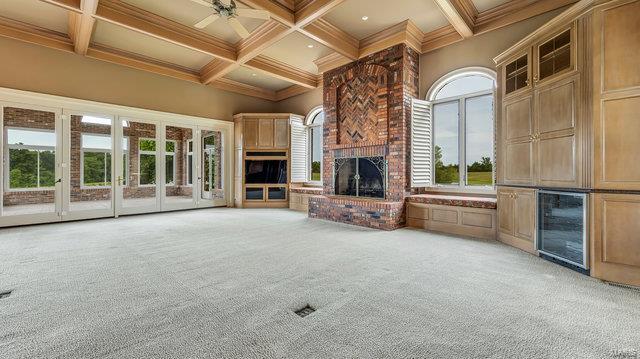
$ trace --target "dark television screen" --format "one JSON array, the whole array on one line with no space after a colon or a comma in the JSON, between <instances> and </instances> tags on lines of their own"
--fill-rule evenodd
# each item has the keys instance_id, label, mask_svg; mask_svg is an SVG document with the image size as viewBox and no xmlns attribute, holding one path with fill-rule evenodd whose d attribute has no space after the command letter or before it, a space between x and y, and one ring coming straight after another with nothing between
<instances>
[{"instance_id":1,"label":"dark television screen","mask_svg":"<svg viewBox=\"0 0 640 359\"><path fill-rule=\"evenodd\" d=\"M287 180L287 160L245 160L245 184L286 184Z\"/></svg>"}]
</instances>

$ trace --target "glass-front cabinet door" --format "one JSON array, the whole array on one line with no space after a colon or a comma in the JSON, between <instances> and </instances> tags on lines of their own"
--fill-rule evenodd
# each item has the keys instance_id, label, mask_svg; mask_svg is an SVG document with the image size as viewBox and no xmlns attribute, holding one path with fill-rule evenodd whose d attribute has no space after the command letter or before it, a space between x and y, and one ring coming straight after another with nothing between
<instances>
[{"instance_id":1,"label":"glass-front cabinet door","mask_svg":"<svg viewBox=\"0 0 640 359\"><path fill-rule=\"evenodd\" d=\"M575 68L575 31L573 26L562 30L556 33L551 37L544 40L534 47L534 53L536 66L536 70L533 77L534 85L538 85L559 75L570 71Z\"/></svg>"},{"instance_id":2,"label":"glass-front cabinet door","mask_svg":"<svg viewBox=\"0 0 640 359\"><path fill-rule=\"evenodd\" d=\"M60 221L63 215L62 204L63 187L62 182L63 171L62 130L62 114L60 110L37 106L9 103L0 103L1 116L2 156L3 165L0 171L3 180L0 201L0 226L5 226Z\"/></svg>"},{"instance_id":3,"label":"glass-front cabinet door","mask_svg":"<svg viewBox=\"0 0 640 359\"><path fill-rule=\"evenodd\" d=\"M503 93L506 97L530 88L531 88L531 76L530 55L529 50L516 56L507 62L503 67Z\"/></svg>"}]
</instances>

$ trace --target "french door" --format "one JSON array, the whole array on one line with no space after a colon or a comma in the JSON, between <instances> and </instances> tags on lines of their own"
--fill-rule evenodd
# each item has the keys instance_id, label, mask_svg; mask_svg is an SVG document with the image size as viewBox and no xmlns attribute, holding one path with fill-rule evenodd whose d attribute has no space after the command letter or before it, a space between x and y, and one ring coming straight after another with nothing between
<instances>
[{"instance_id":1,"label":"french door","mask_svg":"<svg viewBox=\"0 0 640 359\"><path fill-rule=\"evenodd\" d=\"M162 121L105 114L98 111L83 111L0 101L0 136L3 164L0 168L0 177L3 181L0 191L0 227L28 224L84 219L227 205L231 193L225 182L225 174L232 169L226 167L224 144L230 130L215 127L199 126L193 121Z\"/></svg>"},{"instance_id":2,"label":"french door","mask_svg":"<svg viewBox=\"0 0 640 359\"><path fill-rule=\"evenodd\" d=\"M3 180L0 199L0 226L6 226L61 221L63 213L62 195L63 189L63 138L62 111L58 109L17 103L0 103L2 150L2 164L0 173Z\"/></svg>"}]
</instances>

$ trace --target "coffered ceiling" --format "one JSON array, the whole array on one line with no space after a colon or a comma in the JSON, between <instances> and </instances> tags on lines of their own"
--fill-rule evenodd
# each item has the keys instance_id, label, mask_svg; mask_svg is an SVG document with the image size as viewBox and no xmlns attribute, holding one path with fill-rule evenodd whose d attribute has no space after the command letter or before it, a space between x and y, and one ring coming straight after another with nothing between
<instances>
[{"instance_id":1,"label":"coffered ceiling","mask_svg":"<svg viewBox=\"0 0 640 359\"><path fill-rule=\"evenodd\" d=\"M0 35L134 68L243 94L276 101L320 87L322 72L399 43L405 43L421 54L573 3L578 0L362 0L236 0L238 8L265 10L271 15L269 20L239 17L238 21L248 30L249 36L243 39L222 18L201 29L193 26L215 11L193 0L0 0Z\"/></svg>"}]
</instances>

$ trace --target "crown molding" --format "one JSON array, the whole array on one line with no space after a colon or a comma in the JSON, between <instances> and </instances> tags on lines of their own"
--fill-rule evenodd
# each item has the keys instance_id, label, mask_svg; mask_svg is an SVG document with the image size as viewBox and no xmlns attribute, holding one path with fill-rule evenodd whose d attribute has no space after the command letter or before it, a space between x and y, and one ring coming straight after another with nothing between
<instances>
[{"instance_id":1,"label":"crown molding","mask_svg":"<svg viewBox=\"0 0 640 359\"><path fill-rule=\"evenodd\" d=\"M78 13L82 13L81 2L83 0L40 0L40 1L54 5L62 8L66 10Z\"/></svg>"},{"instance_id":2,"label":"crown molding","mask_svg":"<svg viewBox=\"0 0 640 359\"><path fill-rule=\"evenodd\" d=\"M68 35L35 26L18 21L6 18L0 16L0 35L9 38L62 51L70 52L74 52L74 45Z\"/></svg>"},{"instance_id":3,"label":"crown molding","mask_svg":"<svg viewBox=\"0 0 640 359\"><path fill-rule=\"evenodd\" d=\"M422 52L422 40L424 37L424 33L410 20L406 20L398 24L390 27L368 37L360 41L360 47L359 58L361 58L395 45L402 43L404 43L419 52Z\"/></svg>"},{"instance_id":4,"label":"crown molding","mask_svg":"<svg viewBox=\"0 0 640 359\"><path fill-rule=\"evenodd\" d=\"M279 22L288 27L295 27L295 17L294 12L287 7L278 2L273 2L269 0L242 0L242 2L248 6L256 9L260 9L268 11L273 19Z\"/></svg>"},{"instance_id":5,"label":"crown molding","mask_svg":"<svg viewBox=\"0 0 640 359\"><path fill-rule=\"evenodd\" d=\"M271 101L276 101L276 92L249 85L225 78L221 78L208 85L216 88L227 91L260 98Z\"/></svg>"},{"instance_id":6,"label":"crown molding","mask_svg":"<svg viewBox=\"0 0 640 359\"><path fill-rule=\"evenodd\" d=\"M288 98L292 97L311 91L311 89L297 85L294 85L289 87L282 90L280 90L276 92L275 101L281 101Z\"/></svg>"},{"instance_id":7,"label":"crown molding","mask_svg":"<svg viewBox=\"0 0 640 359\"><path fill-rule=\"evenodd\" d=\"M319 73L321 74L332 69L339 67L348 63L352 62L352 60L336 52L330 54L316 60L314 62L318 68Z\"/></svg>"},{"instance_id":8,"label":"crown molding","mask_svg":"<svg viewBox=\"0 0 640 359\"><path fill-rule=\"evenodd\" d=\"M91 58L125 66L136 69L171 77L196 83L200 83L200 77L198 73L190 69L165 62L160 61L147 57L98 44L92 43L88 49L86 56Z\"/></svg>"},{"instance_id":9,"label":"crown molding","mask_svg":"<svg viewBox=\"0 0 640 359\"><path fill-rule=\"evenodd\" d=\"M480 34L495 30L499 28L511 25L515 23L576 3L579 0L539 0L535 1L529 0L513 0L504 4L489 10L479 13L474 28L474 33ZM587 0L587 3L591 3L591 0Z\"/></svg>"},{"instance_id":10,"label":"crown molding","mask_svg":"<svg viewBox=\"0 0 640 359\"><path fill-rule=\"evenodd\" d=\"M425 34L421 46L421 52L424 53L438 49L460 41L465 40L455 29L452 25L447 25L445 26Z\"/></svg>"},{"instance_id":11,"label":"crown molding","mask_svg":"<svg viewBox=\"0 0 640 359\"><path fill-rule=\"evenodd\" d=\"M275 77L310 89L316 88L318 84L316 75L293 67L285 63L263 55L260 55L248 61L245 66L247 66Z\"/></svg>"}]
</instances>

